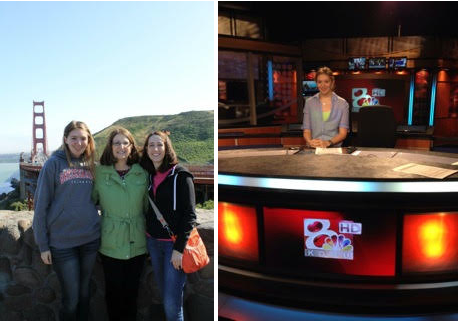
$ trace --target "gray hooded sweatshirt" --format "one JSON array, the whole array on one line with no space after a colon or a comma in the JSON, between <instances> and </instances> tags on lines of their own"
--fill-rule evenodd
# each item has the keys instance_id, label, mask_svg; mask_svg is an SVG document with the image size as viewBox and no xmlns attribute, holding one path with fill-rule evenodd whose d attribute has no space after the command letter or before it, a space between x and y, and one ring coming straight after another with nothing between
<instances>
[{"instance_id":1,"label":"gray hooded sweatshirt","mask_svg":"<svg viewBox=\"0 0 460 321\"><path fill-rule=\"evenodd\" d=\"M64 150L58 150L46 161L40 172L34 198L34 209L33 230L36 242L41 252L47 251L51 247L62 249L78 246L100 238L100 218L91 197L93 182L93 177L88 168L83 165L79 159L72 159L72 165L70 168Z\"/></svg>"}]
</instances>

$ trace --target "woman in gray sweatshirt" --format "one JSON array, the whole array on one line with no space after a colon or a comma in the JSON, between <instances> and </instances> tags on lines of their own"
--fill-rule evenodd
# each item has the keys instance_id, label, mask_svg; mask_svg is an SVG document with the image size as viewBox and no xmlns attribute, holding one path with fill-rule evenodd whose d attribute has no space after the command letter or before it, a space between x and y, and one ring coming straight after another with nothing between
<instances>
[{"instance_id":1,"label":"woman in gray sweatshirt","mask_svg":"<svg viewBox=\"0 0 460 321\"><path fill-rule=\"evenodd\" d=\"M72 320L89 320L90 279L100 244L100 219L96 208L91 199L93 181L95 145L94 140L86 124L78 121L72 121L65 127L62 146L46 162L40 172L34 198L34 213L33 228L35 239L41 253L41 258L45 264L52 264L60 282L62 291L62 306L59 313L61 321Z\"/></svg>"}]
</instances>

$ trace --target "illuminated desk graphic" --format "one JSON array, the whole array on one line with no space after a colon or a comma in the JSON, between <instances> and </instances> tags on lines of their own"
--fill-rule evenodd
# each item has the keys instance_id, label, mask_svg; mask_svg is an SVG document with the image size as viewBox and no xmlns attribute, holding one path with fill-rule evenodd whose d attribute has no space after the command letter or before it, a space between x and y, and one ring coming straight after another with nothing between
<instances>
[{"instance_id":1,"label":"illuminated desk graphic","mask_svg":"<svg viewBox=\"0 0 460 321\"><path fill-rule=\"evenodd\" d=\"M362 313L389 313L407 315L425 313L448 313L457 310L457 275L458 245L457 217L458 177L457 172L441 180L393 171L396 167L411 163L457 170L457 155L450 154L389 149L360 149L360 155L316 155L310 151L285 150L279 149L228 150L219 152L219 291L229 295L285 306L335 312Z\"/></svg>"}]
</instances>

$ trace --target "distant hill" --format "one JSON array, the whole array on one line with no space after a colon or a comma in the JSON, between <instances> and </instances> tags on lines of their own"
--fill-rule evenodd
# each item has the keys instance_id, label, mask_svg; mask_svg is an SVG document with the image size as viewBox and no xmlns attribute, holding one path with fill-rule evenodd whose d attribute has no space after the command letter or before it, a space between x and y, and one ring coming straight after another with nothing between
<instances>
[{"instance_id":1,"label":"distant hill","mask_svg":"<svg viewBox=\"0 0 460 321\"><path fill-rule=\"evenodd\" d=\"M120 126L126 128L133 134L137 145L141 148L147 135L151 132L157 130L167 130L171 132L170 137L174 148L181 162L185 162L191 164L208 164L213 163L214 159L214 135L214 111L191 111L174 115L142 116L124 118L117 121L108 127L94 134L96 145L97 157L99 158L106 144L109 134L114 127Z\"/></svg>"}]
</instances>

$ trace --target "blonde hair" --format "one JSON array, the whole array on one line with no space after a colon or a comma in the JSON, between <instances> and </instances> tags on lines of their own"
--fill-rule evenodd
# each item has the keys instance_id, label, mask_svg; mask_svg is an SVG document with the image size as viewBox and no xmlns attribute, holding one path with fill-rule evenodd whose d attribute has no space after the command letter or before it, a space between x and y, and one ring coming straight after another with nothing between
<instances>
[{"instance_id":1,"label":"blonde hair","mask_svg":"<svg viewBox=\"0 0 460 321\"><path fill-rule=\"evenodd\" d=\"M335 88L335 78L332 71L329 67L324 66L319 68L318 68L315 75L315 82L317 82L317 80L318 76L323 74L328 76L331 80L331 90L334 90Z\"/></svg>"},{"instance_id":2,"label":"blonde hair","mask_svg":"<svg viewBox=\"0 0 460 321\"><path fill-rule=\"evenodd\" d=\"M65 151L66 157L70 167L74 166L71 161L71 154L68 146L65 142L65 140L74 129L80 129L86 132L88 136L88 143L86 148L83 154L83 160L86 166L88 166L94 178L95 162L95 144L94 139L88 127L84 122L78 121L71 121L64 129L63 139L61 149Z\"/></svg>"}]
</instances>

